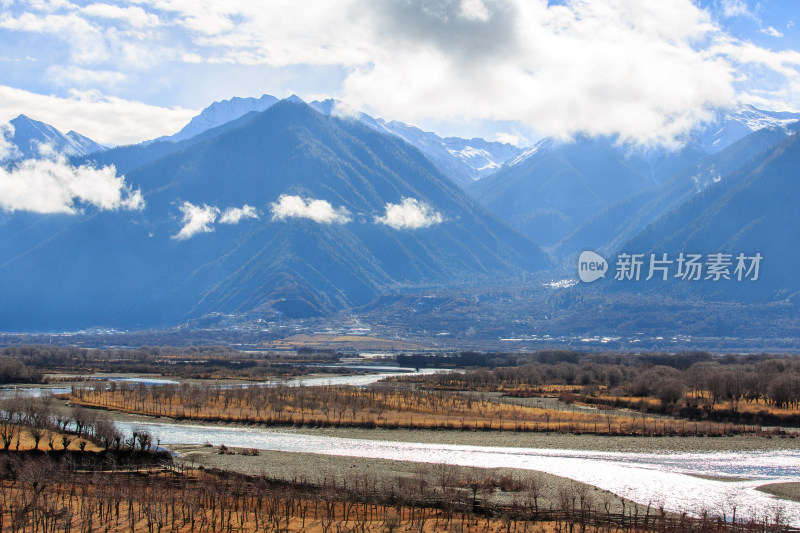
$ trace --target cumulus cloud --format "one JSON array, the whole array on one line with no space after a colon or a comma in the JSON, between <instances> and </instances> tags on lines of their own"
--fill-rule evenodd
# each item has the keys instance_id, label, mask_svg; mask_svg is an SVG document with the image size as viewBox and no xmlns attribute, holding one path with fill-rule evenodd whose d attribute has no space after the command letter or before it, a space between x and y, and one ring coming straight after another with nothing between
<instances>
[{"instance_id":1,"label":"cumulus cloud","mask_svg":"<svg viewBox=\"0 0 800 533\"><path fill-rule=\"evenodd\" d=\"M182 227L178 233L171 237L176 240L186 240L200 233L206 233L214 231L213 225L219 215L220 211L217 207L204 204L199 206L185 200L179 208L182 215Z\"/></svg>"},{"instance_id":2,"label":"cumulus cloud","mask_svg":"<svg viewBox=\"0 0 800 533\"><path fill-rule=\"evenodd\" d=\"M254 219L259 219L258 211L252 206L245 204L240 208L232 207L225 210L219 220L220 224L238 224L241 220L249 218Z\"/></svg>"},{"instance_id":3,"label":"cumulus cloud","mask_svg":"<svg viewBox=\"0 0 800 533\"><path fill-rule=\"evenodd\" d=\"M0 162L17 157L18 157L19 151L10 139L14 137L14 129L13 125L9 123L0 124Z\"/></svg>"},{"instance_id":4,"label":"cumulus cloud","mask_svg":"<svg viewBox=\"0 0 800 533\"><path fill-rule=\"evenodd\" d=\"M182 217L181 221L182 226L179 232L171 237L176 240L186 240L200 233L209 233L214 231L216 223L223 224L235 225L246 219L259 219L258 211L252 206L246 204L241 207L229 207L223 211L213 205L196 205L185 200L179 207Z\"/></svg>"},{"instance_id":5,"label":"cumulus cloud","mask_svg":"<svg viewBox=\"0 0 800 533\"><path fill-rule=\"evenodd\" d=\"M117 176L115 166L109 166L98 169L88 165L76 167L69 165L63 157L23 161L8 169L0 168L0 209L7 211L28 211L46 214L62 213L73 214L80 212L83 206L91 205L101 210L141 210L146 205L140 191L131 189L125 182L124 176Z\"/></svg>"},{"instance_id":6,"label":"cumulus cloud","mask_svg":"<svg viewBox=\"0 0 800 533\"><path fill-rule=\"evenodd\" d=\"M499 132L489 136L488 140L508 144L515 146L522 147L526 147L528 144L528 140L523 136L517 134L506 132Z\"/></svg>"},{"instance_id":7,"label":"cumulus cloud","mask_svg":"<svg viewBox=\"0 0 800 533\"><path fill-rule=\"evenodd\" d=\"M134 27L153 27L159 25L159 20L157 15L148 12L137 6L121 7L114 5L102 3L94 3L82 8L82 12L90 16L95 17L124 21Z\"/></svg>"},{"instance_id":8,"label":"cumulus cloud","mask_svg":"<svg viewBox=\"0 0 800 533\"><path fill-rule=\"evenodd\" d=\"M70 60L80 64L87 64L107 59L109 52L104 39L102 30L74 12L58 13L36 13L30 10L15 17L8 10L0 17L0 28L17 31L21 31L40 34L51 34L68 43L66 50L70 55Z\"/></svg>"},{"instance_id":9,"label":"cumulus cloud","mask_svg":"<svg viewBox=\"0 0 800 533\"><path fill-rule=\"evenodd\" d=\"M306 198L284 194L279 197L277 201L270 204L270 208L273 221L280 221L292 218L306 218L322 224L344 224L353 220L349 211L345 206L334 208L331 203L325 200Z\"/></svg>"},{"instance_id":10,"label":"cumulus cloud","mask_svg":"<svg viewBox=\"0 0 800 533\"><path fill-rule=\"evenodd\" d=\"M440 224L444 220L441 214L428 204L420 200L404 197L400 204L387 203L385 206L385 213L383 216L375 217L375 222L387 225L395 229L418 229Z\"/></svg>"},{"instance_id":11,"label":"cumulus cloud","mask_svg":"<svg viewBox=\"0 0 800 533\"><path fill-rule=\"evenodd\" d=\"M460 16L469 20L479 20L485 22L489 20L489 12L482 0L461 0L460 5Z\"/></svg>"},{"instance_id":12,"label":"cumulus cloud","mask_svg":"<svg viewBox=\"0 0 800 533\"><path fill-rule=\"evenodd\" d=\"M744 16L751 17L753 16L744 0L722 0L721 3L722 12L724 17L728 18Z\"/></svg>"},{"instance_id":13,"label":"cumulus cloud","mask_svg":"<svg viewBox=\"0 0 800 533\"><path fill-rule=\"evenodd\" d=\"M767 35L778 38L782 38L783 34L772 26L768 26L770 27L760 29L760 32Z\"/></svg>"},{"instance_id":14,"label":"cumulus cloud","mask_svg":"<svg viewBox=\"0 0 800 533\"><path fill-rule=\"evenodd\" d=\"M0 29L43 34L60 41L69 60L42 68L58 86L99 86L108 90L168 79L175 92L190 91L175 70L202 76L212 67L214 79L200 90L199 102L265 86L274 92L305 85L316 93L327 93L372 114L429 127L444 124L482 124L486 121L521 123L523 135L619 134L623 143L673 143L694 126L712 116L710 109L733 104L738 98L771 108L800 108L800 65L786 61L783 53L731 37L721 24L733 17L756 17L744 0L719 0L705 10L694 0L646 1L624 0L440 0L317 0L256 3L246 0L203 0L187 1L139 0L129 7L100 2L83 5L63 0L55 2L14 3L0 18ZM132 142L176 131L192 117L174 109L150 108L137 111L138 133L120 123L107 124L111 133L96 136L105 142ZM71 108L50 121L30 105L27 112L63 128L67 117L87 117L97 124L67 126L90 136L115 112L95 111L90 116ZM106 107L123 110L144 104L119 100ZM739 60L757 47L758 64ZM0 91L0 112L10 99ZM777 37L779 32L770 26L763 31ZM165 125L162 116L176 121ZM160 86L151 92L168 92Z\"/></svg>"},{"instance_id":15,"label":"cumulus cloud","mask_svg":"<svg viewBox=\"0 0 800 533\"><path fill-rule=\"evenodd\" d=\"M425 0L372 2L365 8L378 30L388 34L386 47L372 64L354 70L344 82L346 98L357 105L416 123L432 116L441 119L485 119L519 121L544 134L567 138L578 131L594 135L619 134L623 142L671 143L701 121L709 119L712 107L731 104L735 99L734 78L730 62L707 52L707 43L719 33L708 13L687 0L668 2L593 1L575 0L560 5L541 0L499 0L482 2L489 16L464 18L461 3L444 3L438 11L427 10Z\"/></svg>"}]
</instances>

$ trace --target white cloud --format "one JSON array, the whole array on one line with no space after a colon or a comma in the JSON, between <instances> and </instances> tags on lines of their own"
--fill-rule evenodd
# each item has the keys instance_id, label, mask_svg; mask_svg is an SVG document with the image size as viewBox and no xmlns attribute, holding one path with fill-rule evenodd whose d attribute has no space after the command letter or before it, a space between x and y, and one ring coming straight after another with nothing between
<instances>
[{"instance_id":1,"label":"white cloud","mask_svg":"<svg viewBox=\"0 0 800 533\"><path fill-rule=\"evenodd\" d=\"M186 240L200 233L206 233L213 232L215 223L235 225L246 218L259 219L258 211L252 206L245 204L241 208L229 207L224 212L214 205L195 205L185 200L179 207L182 215L180 231L171 239L180 240Z\"/></svg>"},{"instance_id":2,"label":"white cloud","mask_svg":"<svg viewBox=\"0 0 800 533\"><path fill-rule=\"evenodd\" d=\"M344 83L345 100L364 109L417 124L426 120L486 119L518 121L543 134L566 137L578 132L593 134L619 134L624 142L671 143L700 121L710 118L710 108L731 104L735 100L734 79L730 62L707 52L707 43L720 32L707 13L686 0L667 2L639 2L631 0L596 2L577 0L549 7L547 1L499 0L484 3L490 17L485 21L459 19L460 6L452 6L453 14L426 14L423 0L371 3L365 7L377 31L388 35L371 63L353 70Z\"/></svg>"},{"instance_id":3,"label":"white cloud","mask_svg":"<svg viewBox=\"0 0 800 533\"><path fill-rule=\"evenodd\" d=\"M186 200L179 208L182 214L182 227L178 233L172 236L172 239L179 240L185 240L190 238L199 233L205 233L214 231L213 225L219 215L220 211L217 207L204 204L201 206L194 205Z\"/></svg>"},{"instance_id":4,"label":"white cloud","mask_svg":"<svg viewBox=\"0 0 800 533\"><path fill-rule=\"evenodd\" d=\"M778 52L773 52L757 46L752 43L741 43L729 40L721 43L715 47L714 52L728 56L730 60L742 64L753 64L768 68L772 72L780 74L788 78L800 76L798 69L800 66L800 52L795 50L785 50Z\"/></svg>"},{"instance_id":5,"label":"white cloud","mask_svg":"<svg viewBox=\"0 0 800 533\"><path fill-rule=\"evenodd\" d=\"M82 8L83 13L95 17L119 20L124 21L135 27L146 27L158 26L160 23L157 15L147 12L139 6L131 6L123 8L115 5L99 3L95 3Z\"/></svg>"},{"instance_id":6,"label":"white cloud","mask_svg":"<svg viewBox=\"0 0 800 533\"><path fill-rule=\"evenodd\" d=\"M259 219L258 211L252 206L246 204L239 208L232 207L225 210L219 220L220 224L238 224L243 219L251 218L254 219Z\"/></svg>"},{"instance_id":7,"label":"white cloud","mask_svg":"<svg viewBox=\"0 0 800 533\"><path fill-rule=\"evenodd\" d=\"M102 30L74 12L60 13L47 13L43 14L30 12L23 13L16 17L6 12L0 16L0 28L17 31L41 34L49 34L67 42L71 61L85 65L109 59L109 51Z\"/></svg>"},{"instance_id":8,"label":"white cloud","mask_svg":"<svg viewBox=\"0 0 800 533\"><path fill-rule=\"evenodd\" d=\"M47 69L46 74L47 78L57 85L66 87L85 86L93 86L102 85L108 87L112 87L118 85L126 80L126 75L120 72L109 70L99 70L87 69L75 66L68 66L56 65Z\"/></svg>"},{"instance_id":9,"label":"white cloud","mask_svg":"<svg viewBox=\"0 0 800 533\"><path fill-rule=\"evenodd\" d=\"M166 108L104 95L96 91L72 91L70 98L43 95L0 85L0 120L7 121L21 113L54 126L63 131L74 130L98 142L120 144L133 143L171 133L182 128L198 112L182 108Z\"/></svg>"},{"instance_id":10,"label":"white cloud","mask_svg":"<svg viewBox=\"0 0 800 533\"><path fill-rule=\"evenodd\" d=\"M444 220L441 214L428 204L422 201L411 198L403 198L400 204L387 203L385 206L385 214L379 217L375 217L375 222L387 225L395 229L418 229L440 224Z\"/></svg>"},{"instance_id":11,"label":"white cloud","mask_svg":"<svg viewBox=\"0 0 800 533\"><path fill-rule=\"evenodd\" d=\"M284 194L279 197L277 202L272 203L270 207L273 221L285 220L289 218L306 218L322 224L343 224L352 220L349 210L345 207L334 208L328 201L297 196L292 196Z\"/></svg>"},{"instance_id":12,"label":"white cloud","mask_svg":"<svg viewBox=\"0 0 800 533\"><path fill-rule=\"evenodd\" d=\"M459 15L464 18L470 20L482 21L485 22L489 20L490 15L486 6L482 0L461 0L460 7L460 11Z\"/></svg>"},{"instance_id":13,"label":"white cloud","mask_svg":"<svg viewBox=\"0 0 800 533\"><path fill-rule=\"evenodd\" d=\"M721 5L723 16L729 18L744 16L751 17L753 16L744 0L722 0Z\"/></svg>"},{"instance_id":14,"label":"white cloud","mask_svg":"<svg viewBox=\"0 0 800 533\"><path fill-rule=\"evenodd\" d=\"M19 156L19 152L16 146L11 140L14 134L14 129L13 125L9 123L0 124L0 162L17 157Z\"/></svg>"},{"instance_id":15,"label":"white cloud","mask_svg":"<svg viewBox=\"0 0 800 533\"><path fill-rule=\"evenodd\" d=\"M180 36L172 44L183 49L183 57L194 59L199 56L212 63L283 66L304 64L311 65L356 65L369 61L368 30L358 24L359 0L308 0L301 2L282 0L255 3L248 0L231 0L224 2L216 0L140 0L136 3L149 14L157 11L159 27L168 27L173 34Z\"/></svg>"},{"instance_id":16,"label":"white cloud","mask_svg":"<svg viewBox=\"0 0 800 533\"><path fill-rule=\"evenodd\" d=\"M769 27L760 29L760 32L767 35L778 38L782 38L783 34L772 26Z\"/></svg>"},{"instance_id":17,"label":"white cloud","mask_svg":"<svg viewBox=\"0 0 800 533\"><path fill-rule=\"evenodd\" d=\"M487 140L508 144L519 147L524 147L528 146L528 140L524 137L516 134L505 132L499 132L487 138Z\"/></svg>"},{"instance_id":18,"label":"white cloud","mask_svg":"<svg viewBox=\"0 0 800 533\"><path fill-rule=\"evenodd\" d=\"M62 156L47 159L22 161L10 169L0 168L0 209L7 211L28 211L46 214L61 213L74 214L80 212L82 204L91 205L101 210L142 210L146 204L139 190L133 190L125 184L124 176L117 176L115 166L110 166L97 169L87 165L75 167L68 164Z\"/></svg>"},{"instance_id":19,"label":"white cloud","mask_svg":"<svg viewBox=\"0 0 800 533\"><path fill-rule=\"evenodd\" d=\"M155 33L161 26L158 16L138 6L121 7L109 4L97 3L82 7L70 2L62 2L57 5L44 7L19 5L0 15L0 28L13 31L32 33L50 38L53 43L65 43L59 46L58 63L64 63L64 55L68 58L69 66L96 66L105 64L115 66L123 72L132 68L151 67L150 61L157 55L160 63L173 59L178 42L173 41L166 33Z\"/></svg>"},{"instance_id":20,"label":"white cloud","mask_svg":"<svg viewBox=\"0 0 800 533\"><path fill-rule=\"evenodd\" d=\"M551 3L546 0L324 0L252 2L248 0L136 0L135 5L98 2L82 7L64 0L50 2L38 1L12 5L8 13L0 15L0 28L41 34L63 43L69 61L42 67L56 86L101 87L107 93L145 81L153 85L150 96L189 90L171 77L175 71L214 74L203 81L203 94L229 97L230 87L254 87L253 72L263 73L282 89L305 84L373 114L418 124L474 124L482 121L515 122L524 135L620 134L623 142L671 143L696 124L710 117L710 109L735 103L739 96L757 97L764 101L800 108L800 98L787 90L797 84L798 68L792 65L777 72L784 80L770 77L775 57L761 63L768 75L744 69L736 57L754 44L733 39L712 17L755 17L744 0L718 0L706 11L691 0L569 0ZM132 142L176 131L192 116L185 115L179 122L158 127L162 120L137 120L142 132L98 136L105 142ZM781 53L757 47L760 54L777 56ZM182 110L168 110L163 116L170 118ZM219 81L226 76L248 82ZM775 36L780 32L771 27L763 31ZM42 119L33 108L25 112ZM132 107L144 104L119 100ZM92 137L88 129L73 128ZM71 109L70 116L86 116ZM0 92L0 112L5 100Z\"/></svg>"}]
</instances>

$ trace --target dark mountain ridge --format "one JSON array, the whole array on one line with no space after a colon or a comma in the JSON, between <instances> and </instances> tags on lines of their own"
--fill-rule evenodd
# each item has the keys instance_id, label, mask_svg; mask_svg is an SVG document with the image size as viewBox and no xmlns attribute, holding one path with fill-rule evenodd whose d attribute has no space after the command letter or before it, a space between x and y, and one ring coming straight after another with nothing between
<instances>
[{"instance_id":1,"label":"dark mountain ridge","mask_svg":"<svg viewBox=\"0 0 800 533\"><path fill-rule=\"evenodd\" d=\"M126 182L142 191L147 205L143 211L96 212L56 219L24 214L7 217L2 226L17 230L3 233L4 252L0 253L0 291L7 297L0 318L6 328L30 329L71 328L101 325L136 327L173 324L210 312L281 312L295 316L314 316L367 303L380 294L426 284L454 284L516 276L550 266L548 258L535 244L512 231L470 200L417 150L398 139L378 133L359 123L325 116L302 104L281 101L262 113L244 117L216 132L208 131L165 154L160 143L109 151L93 159L99 165L114 164L126 170ZM328 202L337 213L347 209L347 223L319 223L310 218L275 218L275 206L282 195ZM379 222L389 204L400 207L405 199L412 199L438 215L434 223L409 227L395 227ZM178 241L184 202L219 210L209 229ZM245 218L234 224L221 224L221 212L248 205L258 212L259 219ZM146 164L132 169L133 154Z\"/></svg>"}]
</instances>

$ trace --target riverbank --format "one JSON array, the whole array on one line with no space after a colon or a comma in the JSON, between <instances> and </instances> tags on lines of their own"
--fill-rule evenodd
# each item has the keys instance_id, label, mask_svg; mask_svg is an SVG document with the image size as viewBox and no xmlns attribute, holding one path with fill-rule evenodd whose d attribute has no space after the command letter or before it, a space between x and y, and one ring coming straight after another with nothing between
<instances>
[{"instance_id":1,"label":"riverbank","mask_svg":"<svg viewBox=\"0 0 800 533\"><path fill-rule=\"evenodd\" d=\"M790 500L800 502L800 483L794 482L789 482L785 483L775 483L759 486L757 490L777 497L781 499Z\"/></svg>"},{"instance_id":2,"label":"riverbank","mask_svg":"<svg viewBox=\"0 0 800 533\"><path fill-rule=\"evenodd\" d=\"M365 429L351 428L290 428L275 428L275 431L331 437L398 442L416 442L428 444L441 444L521 448L565 449L587 451L620 452L647 452L651 453L666 452L678 453L685 452L727 452L785 450L800 450L800 438L769 438L750 436L712 437L651 437L601 436L588 434L538 433L523 433L488 431L408 430Z\"/></svg>"},{"instance_id":3,"label":"riverbank","mask_svg":"<svg viewBox=\"0 0 800 533\"><path fill-rule=\"evenodd\" d=\"M179 460L191 468L202 467L236 472L251 475L263 475L272 479L326 486L352 487L356 483L361 484L368 483L386 487L425 483L434 486L446 479L455 486L467 487L473 482L481 487L481 497L493 504L508 505L532 496L528 488L533 483L537 491L537 502L541 509L559 509L564 497L575 495L591 501L593 509L607 509L613 513L629 512L635 506L640 514L648 513L646 505L637 504L594 486L543 472L505 468L478 468L392 460L347 457L308 453L260 450L258 455L249 455L247 449L227 448L224 455L217 446L191 445L170 445L169 449L179 454ZM658 511L650 508L651 514Z\"/></svg>"},{"instance_id":4,"label":"riverbank","mask_svg":"<svg viewBox=\"0 0 800 533\"><path fill-rule=\"evenodd\" d=\"M800 450L800 438L743 436L719 437L657 437L578 435L574 434L519 432L400 429L323 428L284 426L269 426L262 429L269 432L394 442L415 442L427 444L439 444L545 449L562 449L587 451L665 453L770 451L780 450ZM178 421L168 418L136 415L113 411L105 411L116 422L162 423L197 426L205 424L192 421ZM234 424L208 424L208 428L219 427L229 428L242 427L255 428L263 426Z\"/></svg>"}]
</instances>

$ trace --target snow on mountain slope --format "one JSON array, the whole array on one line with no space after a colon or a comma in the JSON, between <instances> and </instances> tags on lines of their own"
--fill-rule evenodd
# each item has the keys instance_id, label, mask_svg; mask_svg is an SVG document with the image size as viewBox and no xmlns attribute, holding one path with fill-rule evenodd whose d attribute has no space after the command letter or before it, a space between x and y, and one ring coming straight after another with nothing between
<instances>
[{"instance_id":1,"label":"snow on mountain slope","mask_svg":"<svg viewBox=\"0 0 800 533\"><path fill-rule=\"evenodd\" d=\"M479 138L467 139L456 137L441 137L432 132L427 132L399 121L387 121L380 118L376 119L362 112L357 112L352 117L377 131L397 136L421 151L448 177L462 187L496 172L506 161L519 155L521 150L513 145L497 142L492 142ZM314 101L308 105L324 114L331 115L338 114L341 103L332 99L321 101Z\"/></svg>"},{"instance_id":2,"label":"snow on mountain slope","mask_svg":"<svg viewBox=\"0 0 800 533\"><path fill-rule=\"evenodd\" d=\"M717 153L753 132L765 128L785 128L788 124L800 120L800 113L763 111L750 105L741 105L733 109L717 111L715 119L696 134L704 148L711 154Z\"/></svg>"},{"instance_id":3,"label":"snow on mountain slope","mask_svg":"<svg viewBox=\"0 0 800 533\"><path fill-rule=\"evenodd\" d=\"M508 160L515 157L520 153L520 149L508 144L487 141L479 138L467 139L452 137L443 138L431 132L426 132L416 127L397 121L386 121L363 116L359 119L369 126L397 136L421 150L441 170L458 184L463 186L494 173Z\"/></svg>"},{"instance_id":4,"label":"snow on mountain slope","mask_svg":"<svg viewBox=\"0 0 800 533\"><path fill-rule=\"evenodd\" d=\"M243 98L235 97L229 100L215 102L206 108L197 116L192 119L187 125L174 135L161 137L154 141L169 141L176 142L191 138L212 128L219 126L236 119L252 111L263 112L280 100L270 95L264 95L260 98Z\"/></svg>"},{"instance_id":5,"label":"snow on mountain slope","mask_svg":"<svg viewBox=\"0 0 800 533\"><path fill-rule=\"evenodd\" d=\"M532 146L524 150L522 153L506 162L506 166L511 167L518 165L536 154L542 154L551 151L555 143L552 138L545 138Z\"/></svg>"},{"instance_id":6,"label":"snow on mountain slope","mask_svg":"<svg viewBox=\"0 0 800 533\"><path fill-rule=\"evenodd\" d=\"M717 153L754 132L764 128L785 129L787 125L800 120L800 113L784 112L776 112L761 110L749 105L742 104L732 109L721 109L717 111L713 120L701 126L686 137L684 149L688 147L700 152L704 152L709 155ZM515 157L506 161L505 166L512 167L517 165L537 154L545 153L560 143L551 138L545 138L520 153ZM667 148L653 148L641 154L649 160L655 161L664 157L675 150ZM618 150L623 153L630 152L630 147L624 146L617 146Z\"/></svg>"},{"instance_id":7,"label":"snow on mountain slope","mask_svg":"<svg viewBox=\"0 0 800 533\"><path fill-rule=\"evenodd\" d=\"M9 122L1 132L8 147L5 151L5 157L0 160L27 159L37 159L48 153L53 152L67 156L79 156L105 150L106 148L90 139L73 131L64 134L56 128L48 124L30 118L22 114Z\"/></svg>"},{"instance_id":8,"label":"snow on mountain slope","mask_svg":"<svg viewBox=\"0 0 800 533\"><path fill-rule=\"evenodd\" d=\"M364 113L346 114L379 132L396 136L422 151L438 168L455 182L462 186L496 172L504 162L520 153L520 149L508 144L487 141L479 138L465 139L454 137L442 138L435 134L401 122L376 119ZM218 126L239 118L250 112L263 112L279 100L271 95L265 95L260 98L235 98L214 103L205 109L179 132L173 135L159 138L153 141L178 141L185 140ZM315 101L308 104L314 109L326 115L342 117L341 103L331 99ZM286 100L296 103L305 103L298 96L292 95Z\"/></svg>"}]
</instances>

